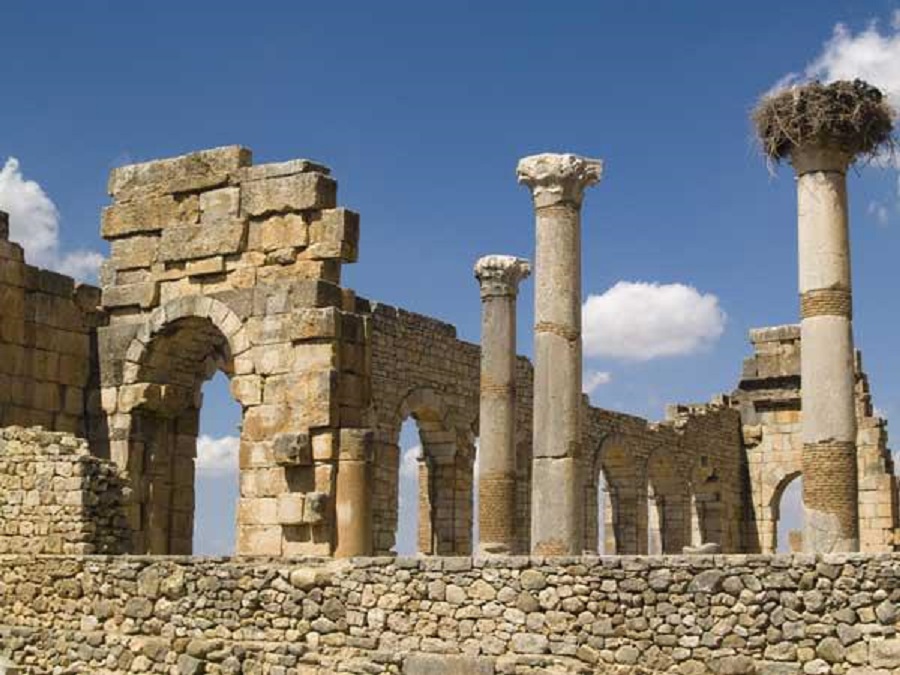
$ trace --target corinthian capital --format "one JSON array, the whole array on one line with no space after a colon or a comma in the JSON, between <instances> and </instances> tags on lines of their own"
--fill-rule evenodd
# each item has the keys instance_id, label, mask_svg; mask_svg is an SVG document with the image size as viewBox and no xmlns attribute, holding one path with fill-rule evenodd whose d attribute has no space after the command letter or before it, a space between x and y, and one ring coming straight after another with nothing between
<instances>
[{"instance_id":1,"label":"corinthian capital","mask_svg":"<svg viewBox=\"0 0 900 675\"><path fill-rule=\"evenodd\" d=\"M517 296L519 283L530 275L531 267L527 260L513 256L503 255L489 255L481 258L475 263L474 273L480 284L482 298L494 296Z\"/></svg>"},{"instance_id":2,"label":"corinthian capital","mask_svg":"<svg viewBox=\"0 0 900 675\"><path fill-rule=\"evenodd\" d=\"M522 158L517 165L517 181L528 186L532 191L535 207L550 206L564 201L580 206L585 188L599 182L603 168L603 160L586 158L571 154L545 153Z\"/></svg>"}]
</instances>

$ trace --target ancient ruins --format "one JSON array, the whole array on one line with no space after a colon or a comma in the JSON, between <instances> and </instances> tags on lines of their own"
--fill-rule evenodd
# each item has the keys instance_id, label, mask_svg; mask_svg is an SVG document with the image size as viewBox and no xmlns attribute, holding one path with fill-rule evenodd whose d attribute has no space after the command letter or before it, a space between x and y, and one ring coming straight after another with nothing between
<instances>
[{"instance_id":1,"label":"ancient ruins","mask_svg":"<svg viewBox=\"0 0 900 675\"><path fill-rule=\"evenodd\" d=\"M581 392L581 203L601 175L603 162L568 154L543 154L521 159L516 173L533 200L536 221L534 363L517 354L515 326L520 283L532 273L532 262L507 255L488 255L475 262L471 307L481 311L482 345L460 341L452 325L362 297L341 283L342 266L358 260L360 215L338 205L336 180L325 166L304 159L257 165L246 148L226 147L114 169L100 229L110 248L98 289L28 264L0 215L0 654L0 673L446 673L900 673L900 512L885 420L875 416L861 357L853 345L846 171L857 155L874 149L816 125L793 109L815 133L775 139L761 131L768 155L789 160L797 174L801 324L756 329L735 389L703 403L671 405L660 423L594 407ZM220 370L242 410L236 557L191 557L201 385ZM401 425L414 418L421 440L418 557L396 557ZM776 555L781 496L802 475L805 511L804 554ZM477 460L479 509L473 509Z\"/></svg>"}]
</instances>

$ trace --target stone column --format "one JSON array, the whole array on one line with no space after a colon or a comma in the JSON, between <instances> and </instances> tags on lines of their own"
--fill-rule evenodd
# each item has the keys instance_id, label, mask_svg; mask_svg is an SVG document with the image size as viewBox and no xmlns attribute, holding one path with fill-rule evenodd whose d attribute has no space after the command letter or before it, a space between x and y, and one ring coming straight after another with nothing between
<instances>
[{"instance_id":1,"label":"stone column","mask_svg":"<svg viewBox=\"0 0 900 675\"><path fill-rule=\"evenodd\" d=\"M334 556L340 558L368 556L373 555L373 517L371 479L371 465L374 436L370 430L349 428L340 430L338 461L335 490L336 532Z\"/></svg>"},{"instance_id":2,"label":"stone column","mask_svg":"<svg viewBox=\"0 0 900 675\"><path fill-rule=\"evenodd\" d=\"M797 176L799 249L799 285L801 305L801 367L803 500L805 509L804 548L810 552L856 551L859 547L855 396L854 347L852 331L851 275L846 186L846 170L852 158L846 153L820 146L802 146L791 151L791 160Z\"/></svg>"},{"instance_id":3,"label":"stone column","mask_svg":"<svg viewBox=\"0 0 900 675\"><path fill-rule=\"evenodd\" d=\"M522 159L517 168L518 180L531 188L536 215L535 346L531 543L535 555L579 555L582 549L581 476L579 469L582 440L581 424L582 390L580 207L584 189L600 181L602 162L569 154L541 154Z\"/></svg>"},{"instance_id":4,"label":"stone column","mask_svg":"<svg viewBox=\"0 0 900 675\"><path fill-rule=\"evenodd\" d=\"M531 273L528 261L513 256L489 255L478 260L473 271L479 282L482 304L482 319L479 446L478 462L479 474L479 540L478 553L509 554L514 553L516 538L516 450L515 427L516 405L516 305L519 283Z\"/></svg>"}]
</instances>

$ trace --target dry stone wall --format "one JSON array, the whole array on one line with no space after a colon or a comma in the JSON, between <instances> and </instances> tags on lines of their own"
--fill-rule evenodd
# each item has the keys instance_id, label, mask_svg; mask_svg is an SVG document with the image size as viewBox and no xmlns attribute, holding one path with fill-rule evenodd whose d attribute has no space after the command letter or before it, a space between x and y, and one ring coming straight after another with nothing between
<instances>
[{"instance_id":1,"label":"dry stone wall","mask_svg":"<svg viewBox=\"0 0 900 675\"><path fill-rule=\"evenodd\" d=\"M123 488L116 467L109 462L92 456L85 441L70 434L17 427L0 428L0 553L66 554L121 553L127 550L128 534L121 505Z\"/></svg>"},{"instance_id":2,"label":"dry stone wall","mask_svg":"<svg viewBox=\"0 0 900 675\"><path fill-rule=\"evenodd\" d=\"M41 425L46 428L88 436L102 445L102 432L97 427L101 416L97 373L98 367L94 329L104 321L99 309L99 290L91 286L77 284L69 277L26 264L22 247L8 240L8 215L0 211L0 352L0 427Z\"/></svg>"},{"instance_id":3,"label":"dry stone wall","mask_svg":"<svg viewBox=\"0 0 900 675\"><path fill-rule=\"evenodd\" d=\"M287 675L323 675L327 673L405 673L409 675L580 673L782 674L887 675L900 672L900 639L897 635L900 597L900 557L891 555L712 556L540 558L494 558L374 559L340 563L310 560L0 556L0 638L3 650L25 673L143 673Z\"/></svg>"}]
</instances>

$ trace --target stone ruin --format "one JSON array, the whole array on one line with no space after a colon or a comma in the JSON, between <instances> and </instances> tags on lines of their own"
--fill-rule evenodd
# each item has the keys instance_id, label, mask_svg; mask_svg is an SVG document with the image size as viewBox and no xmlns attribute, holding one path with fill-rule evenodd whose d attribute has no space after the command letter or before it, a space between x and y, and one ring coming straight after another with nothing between
<instances>
[{"instance_id":1,"label":"stone ruin","mask_svg":"<svg viewBox=\"0 0 900 675\"><path fill-rule=\"evenodd\" d=\"M358 260L359 215L338 205L336 180L323 165L304 160L254 166L249 149L225 147L113 170L101 230L110 247L98 289L29 265L0 218L0 608L0 650L12 658L0 673L563 673L614 672L751 673L900 672L900 637L896 638L900 581L897 487L884 421L874 414L861 356L845 341L853 418L841 417L842 441L820 441L801 412L811 358L831 363L817 335L812 353L796 325L757 329L736 389L705 404L671 405L661 423L594 407L581 392L580 208L585 189L601 179L602 163L570 155L537 155L519 163L518 178L532 191L537 225L535 363L516 354L515 321L518 285L532 271L529 262L500 254L480 259L475 270L482 301L482 345L463 342L449 324L361 297L341 283L342 265ZM195 467L201 387L217 370L225 373L241 410L236 558L192 558ZM421 434L418 558L396 557L401 424L413 417ZM787 484L803 474L807 529L790 537L808 553L775 557L780 499ZM849 291L817 290L803 294L803 324L834 312L849 317ZM473 479L479 438L479 514L473 513ZM825 401L811 424L833 423ZM598 497L607 502L600 528ZM471 540L476 516L482 541Z\"/></svg>"}]
</instances>

